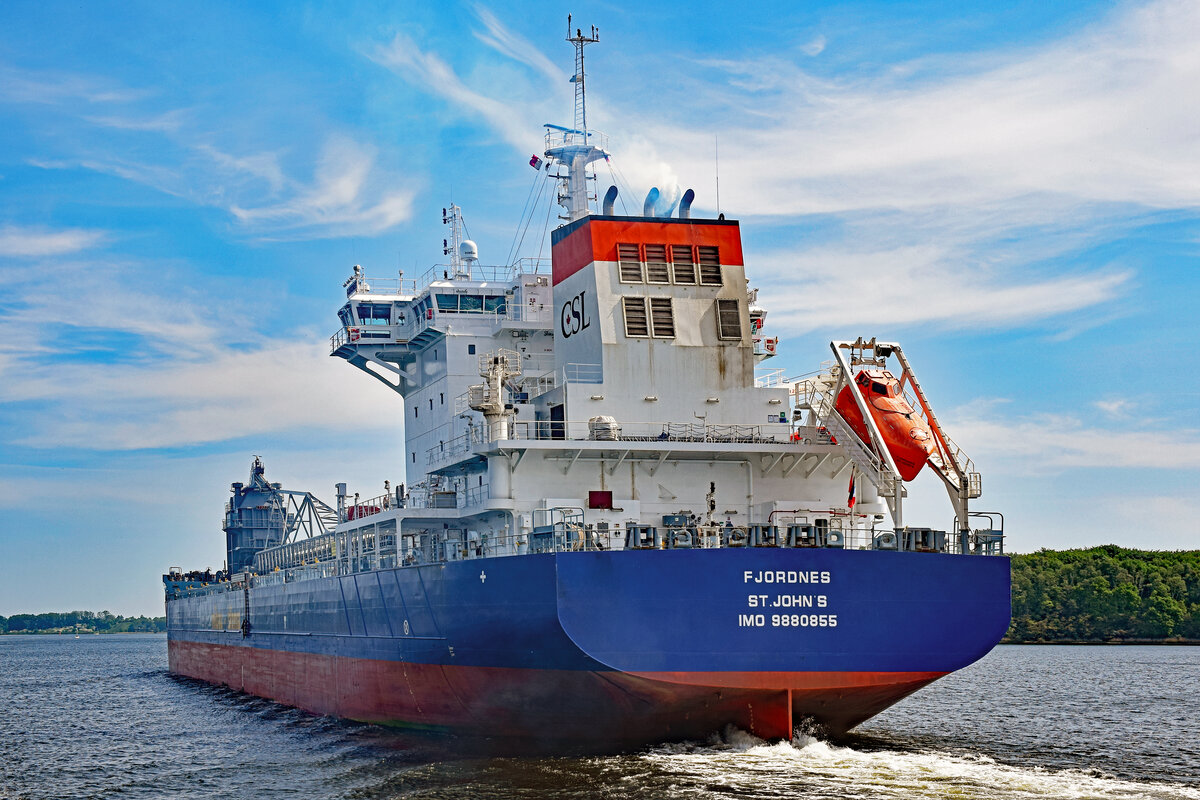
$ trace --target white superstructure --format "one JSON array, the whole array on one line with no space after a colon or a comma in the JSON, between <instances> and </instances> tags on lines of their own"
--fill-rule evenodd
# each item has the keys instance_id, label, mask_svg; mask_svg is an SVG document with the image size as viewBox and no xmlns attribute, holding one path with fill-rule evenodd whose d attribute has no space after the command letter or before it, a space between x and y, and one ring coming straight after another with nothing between
<instances>
[{"instance_id":1,"label":"white superstructure","mask_svg":"<svg viewBox=\"0 0 1200 800\"><path fill-rule=\"evenodd\" d=\"M406 483L368 500L339 496L341 558L364 557L375 567L393 561L514 555L552 547L719 546L784 537L832 546L969 550L993 545L988 533L969 531L968 499L979 496L978 473L942 433L898 345L830 343L836 360L802 381L759 366L776 353L779 340L763 335L766 314L747 282L737 221L691 218L691 190L663 216L653 216L654 189L640 217L613 215L614 186L597 215L589 205L590 163L607 157L603 136L587 129L582 48L598 38L595 30L568 37L576 46L576 127L547 126L547 178L558 182L564 224L553 232L552 259L485 267L475 243L465 238L462 210L452 205L442 213L450 232L442 244L450 260L415 280L368 280L358 265L349 278L331 353L374 375L404 397ZM874 422L869 443L855 435L833 406L855 368L882 364L893 354L901 359L902 385L918 392L913 407L935 427L938 449L929 462L947 483L958 519L952 538L920 528L910 536L903 530L904 485Z\"/></svg>"}]
</instances>

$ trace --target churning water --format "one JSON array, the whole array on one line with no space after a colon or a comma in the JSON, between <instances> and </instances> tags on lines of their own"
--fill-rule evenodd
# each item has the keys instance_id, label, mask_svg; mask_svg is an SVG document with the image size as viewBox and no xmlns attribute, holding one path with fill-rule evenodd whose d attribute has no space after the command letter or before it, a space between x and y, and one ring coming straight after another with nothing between
<instances>
[{"instance_id":1,"label":"churning water","mask_svg":"<svg viewBox=\"0 0 1200 800\"><path fill-rule=\"evenodd\" d=\"M494 755L504 743L415 738L374 727L312 716L251 697L166 675L164 636L0 637L0 798L321 798L943 798L1200 798L1200 647L1000 647L981 662L926 688L837 742L800 734L793 743L766 743L735 729L718 732L707 742L670 743L619 756Z\"/></svg>"}]
</instances>

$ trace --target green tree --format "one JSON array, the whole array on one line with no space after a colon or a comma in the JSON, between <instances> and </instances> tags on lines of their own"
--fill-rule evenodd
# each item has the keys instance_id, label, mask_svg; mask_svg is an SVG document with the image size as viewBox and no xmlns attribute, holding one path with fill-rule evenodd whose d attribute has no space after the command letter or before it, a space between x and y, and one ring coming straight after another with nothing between
<instances>
[{"instance_id":1,"label":"green tree","mask_svg":"<svg viewBox=\"0 0 1200 800\"><path fill-rule=\"evenodd\" d=\"M1012 584L1013 616L1008 641L1099 641L1133 639L1200 638L1200 551L1159 552L1134 550L1108 545L1088 549L1060 551L1044 550L1012 557Z\"/></svg>"}]
</instances>

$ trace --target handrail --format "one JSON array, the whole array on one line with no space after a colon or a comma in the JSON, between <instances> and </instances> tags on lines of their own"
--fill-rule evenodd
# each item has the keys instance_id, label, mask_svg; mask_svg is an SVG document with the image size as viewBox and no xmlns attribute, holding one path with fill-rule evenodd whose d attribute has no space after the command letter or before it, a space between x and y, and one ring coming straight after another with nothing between
<instances>
[{"instance_id":1,"label":"handrail","mask_svg":"<svg viewBox=\"0 0 1200 800\"><path fill-rule=\"evenodd\" d=\"M357 281L350 286L355 290L352 294L369 295L376 294L417 296L439 280L456 280L478 282L501 281L512 281L523 275L549 274L549 258L524 257L507 266L475 264L456 267L448 264L436 264L430 267L417 279L371 277L364 275L357 276Z\"/></svg>"},{"instance_id":2,"label":"handrail","mask_svg":"<svg viewBox=\"0 0 1200 800\"><path fill-rule=\"evenodd\" d=\"M729 443L756 444L793 443L806 439L810 441L819 439L820 435L816 428L798 430L788 423L745 424L737 423L718 424L712 423L616 422L571 419L562 421L516 421L511 424L508 439L513 440L548 440L581 441Z\"/></svg>"},{"instance_id":3,"label":"handrail","mask_svg":"<svg viewBox=\"0 0 1200 800\"><path fill-rule=\"evenodd\" d=\"M777 524L654 526L632 520L607 528L587 523L581 515L562 513L550 523L528 531L496 536L485 533L468 541L462 528L453 532L462 539L435 538L426 542L413 541L403 527L396 533L353 541L345 532L324 535L338 547L350 543L349 551L336 550L332 558L281 567L276 571L252 576L252 587L385 569L434 565L452 561L580 551L703 549L842 549L951 554L967 557L1004 557L1004 529L980 529L959 533L918 528L853 527L852 519L868 520L868 515L851 514L846 508L795 511L776 519ZM241 589L241 583L227 580L198 587L167 586L169 597L193 596ZM464 495L485 497L488 486L471 488ZM552 519L562 509L543 509ZM407 539L420 546L409 546L400 539ZM827 520L824 526L815 525L817 519Z\"/></svg>"}]
</instances>

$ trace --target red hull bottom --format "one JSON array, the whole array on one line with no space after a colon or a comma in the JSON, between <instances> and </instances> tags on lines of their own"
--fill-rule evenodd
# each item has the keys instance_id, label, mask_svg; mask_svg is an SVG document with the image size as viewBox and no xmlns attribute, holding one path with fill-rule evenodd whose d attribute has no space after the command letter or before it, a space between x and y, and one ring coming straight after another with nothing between
<instances>
[{"instance_id":1,"label":"red hull bottom","mask_svg":"<svg viewBox=\"0 0 1200 800\"><path fill-rule=\"evenodd\" d=\"M794 724L809 717L837 736L944 674L928 672L886 673L626 673L430 665L171 640L168 646L169 672L225 686L311 712L379 724L571 744L635 745L688 738L703 738L731 723L766 739L791 739Z\"/></svg>"}]
</instances>

